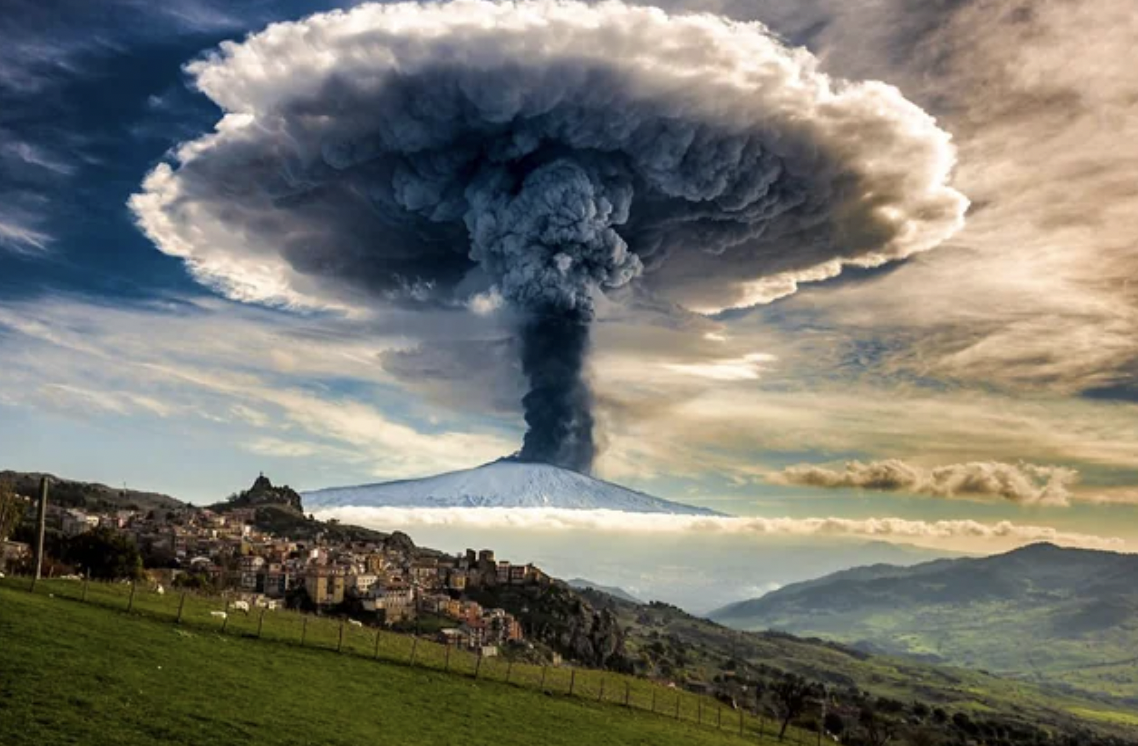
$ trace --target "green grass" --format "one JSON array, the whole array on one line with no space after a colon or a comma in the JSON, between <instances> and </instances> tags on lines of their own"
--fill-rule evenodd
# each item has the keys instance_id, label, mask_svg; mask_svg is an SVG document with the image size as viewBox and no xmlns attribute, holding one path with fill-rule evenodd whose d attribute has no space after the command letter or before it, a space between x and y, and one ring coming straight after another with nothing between
<instances>
[{"instance_id":1,"label":"green grass","mask_svg":"<svg viewBox=\"0 0 1138 746\"><path fill-rule=\"evenodd\" d=\"M1094 720L1110 722L1114 724L1138 728L1138 713L1106 712L1077 708L1073 711L1080 716Z\"/></svg>"},{"instance_id":2,"label":"green grass","mask_svg":"<svg viewBox=\"0 0 1138 746\"><path fill-rule=\"evenodd\" d=\"M336 620L310 617L306 634L303 615L269 611L257 640L260 614L232 615L224 626L207 613L222 606L217 599L187 597L181 625L172 624L181 597L137 592L131 614L127 614L128 586L90 584L87 604L78 602L83 584L60 581L42 582L33 596L8 579L0 583L0 742L6 746L29 744L184 744L246 742L260 744L460 743L469 744L760 744L748 718L746 738L739 738L737 714L718 710L714 701L669 691L643 680L585 671L575 673L574 698L567 697L571 670L551 668L546 673L546 693L537 689L542 669L488 658L473 679L476 658L453 651L448 664L444 647L385 632L380 638L380 659L375 661L375 630L344 627L343 653L337 654L341 626ZM654 692L660 714L646 712ZM412 644L417 658L415 667L397 661L410 660ZM673 719L678 696L680 720ZM622 706L627 691L632 707ZM725 727L713 727L719 715ZM704 725L690 722L703 715Z\"/></svg>"},{"instance_id":3,"label":"green grass","mask_svg":"<svg viewBox=\"0 0 1138 746\"><path fill-rule=\"evenodd\" d=\"M1024 680L1068 686L1073 690L1138 701L1138 625L1133 620L1108 628L1091 631L1076 637L1052 635L1054 608L1025 609L1015 604L993 601L968 605L966 616L957 608L948 605L928 607L918 614L836 614L824 618L824 623L812 628L809 623L784 626L804 635L817 635L843 642L869 641L894 654L937 656L941 660Z\"/></svg>"}]
</instances>

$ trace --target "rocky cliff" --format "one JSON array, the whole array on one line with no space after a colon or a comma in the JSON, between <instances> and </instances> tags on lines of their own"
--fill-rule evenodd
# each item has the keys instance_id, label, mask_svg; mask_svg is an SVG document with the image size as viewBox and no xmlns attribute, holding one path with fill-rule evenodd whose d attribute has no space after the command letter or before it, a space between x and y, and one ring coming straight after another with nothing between
<instances>
[{"instance_id":1,"label":"rocky cliff","mask_svg":"<svg viewBox=\"0 0 1138 746\"><path fill-rule=\"evenodd\" d=\"M487 587L471 593L471 597L486 606L503 608L516 616L522 624L528 640L543 644L566 659L583 665L617 671L631 671L631 663L625 651L625 635L615 615L609 610L595 608L564 582L554 581L547 584Z\"/></svg>"},{"instance_id":2,"label":"rocky cliff","mask_svg":"<svg viewBox=\"0 0 1138 746\"><path fill-rule=\"evenodd\" d=\"M304 510L300 494L286 485L282 486L274 486L269 478L262 473L254 482L251 488L232 496L220 507L239 508L260 507L268 505L280 506L302 514Z\"/></svg>"}]
</instances>

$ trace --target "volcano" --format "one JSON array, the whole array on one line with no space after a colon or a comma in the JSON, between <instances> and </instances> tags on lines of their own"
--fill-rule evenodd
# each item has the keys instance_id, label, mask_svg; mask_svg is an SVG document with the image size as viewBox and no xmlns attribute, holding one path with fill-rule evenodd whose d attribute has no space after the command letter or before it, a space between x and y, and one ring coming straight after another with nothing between
<instances>
[{"instance_id":1,"label":"volcano","mask_svg":"<svg viewBox=\"0 0 1138 746\"><path fill-rule=\"evenodd\" d=\"M626 512L716 516L721 514L709 509L669 501L553 465L509 460L500 460L479 467L418 479L315 490L303 494L304 504L310 509L345 507L459 508L493 507L498 508L553 508L577 510L609 510Z\"/></svg>"}]
</instances>

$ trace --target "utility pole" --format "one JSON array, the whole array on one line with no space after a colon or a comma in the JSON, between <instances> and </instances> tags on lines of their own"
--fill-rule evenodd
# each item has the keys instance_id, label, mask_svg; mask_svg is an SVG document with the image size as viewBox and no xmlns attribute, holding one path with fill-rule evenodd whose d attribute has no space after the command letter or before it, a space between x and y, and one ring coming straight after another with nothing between
<instances>
[{"instance_id":1,"label":"utility pole","mask_svg":"<svg viewBox=\"0 0 1138 746\"><path fill-rule=\"evenodd\" d=\"M32 587L34 591L36 581L41 578L44 553L45 533L49 484L47 476L41 478L39 503L38 507L33 580Z\"/></svg>"}]
</instances>

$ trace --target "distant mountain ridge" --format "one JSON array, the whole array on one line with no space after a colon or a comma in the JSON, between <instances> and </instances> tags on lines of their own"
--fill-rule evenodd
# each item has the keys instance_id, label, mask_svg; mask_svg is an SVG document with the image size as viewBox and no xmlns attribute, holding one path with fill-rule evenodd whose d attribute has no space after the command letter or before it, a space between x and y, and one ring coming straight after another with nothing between
<instances>
[{"instance_id":1,"label":"distant mountain ridge","mask_svg":"<svg viewBox=\"0 0 1138 746\"><path fill-rule=\"evenodd\" d=\"M40 481L44 476L49 479L49 505L97 511L130 510L148 511L153 510L166 511L184 509L188 504L161 493L114 487L99 483L65 479L48 473L0 470L0 484L8 484L17 493L34 499L38 498Z\"/></svg>"},{"instance_id":2,"label":"distant mountain ridge","mask_svg":"<svg viewBox=\"0 0 1138 746\"><path fill-rule=\"evenodd\" d=\"M303 493L304 503L311 509L342 507L467 508L485 507L506 508L553 508L579 510L610 510L638 513L656 513L711 516L720 514L713 510L669 501L569 470L545 464L500 460L479 467L423 478L357 486L321 489Z\"/></svg>"},{"instance_id":3,"label":"distant mountain ridge","mask_svg":"<svg viewBox=\"0 0 1138 746\"><path fill-rule=\"evenodd\" d=\"M570 586L579 590L591 590L606 594L622 601L643 606L644 601L621 588L617 587L604 585L582 578L574 578L567 581Z\"/></svg>"},{"instance_id":4,"label":"distant mountain ridge","mask_svg":"<svg viewBox=\"0 0 1138 746\"><path fill-rule=\"evenodd\" d=\"M855 568L783 588L756 599L733 604L711 612L711 618L726 625L746 629L775 629L802 635L816 635L851 644L870 652L911 655L928 660L969 666L1099 694L1112 694L1138 705L1138 555L1066 548L1044 543L985 558L943 559L908 567L881 565Z\"/></svg>"}]
</instances>

